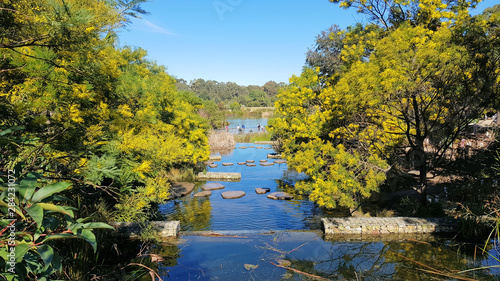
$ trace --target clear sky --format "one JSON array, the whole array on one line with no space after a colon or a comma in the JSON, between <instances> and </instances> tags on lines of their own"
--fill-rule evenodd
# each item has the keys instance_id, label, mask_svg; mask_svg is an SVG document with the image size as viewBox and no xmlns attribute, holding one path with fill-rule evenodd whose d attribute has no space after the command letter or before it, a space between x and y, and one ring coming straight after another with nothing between
<instances>
[{"instance_id":1,"label":"clear sky","mask_svg":"<svg viewBox=\"0 0 500 281\"><path fill-rule=\"evenodd\" d=\"M149 58L166 67L169 74L177 78L182 78L188 81L199 78L224 82L234 82L241 85L262 85L268 81L285 82L294 74L299 75L305 63L305 52L314 45L315 37L322 31L335 24L343 28L358 22L366 23L363 17L355 13L355 9L342 9L327 0L152 0L140 6L151 14L133 20L130 26L119 33L120 45L140 47L148 51ZM500 0L486 0L476 9L481 11L486 7L500 4Z\"/></svg>"}]
</instances>

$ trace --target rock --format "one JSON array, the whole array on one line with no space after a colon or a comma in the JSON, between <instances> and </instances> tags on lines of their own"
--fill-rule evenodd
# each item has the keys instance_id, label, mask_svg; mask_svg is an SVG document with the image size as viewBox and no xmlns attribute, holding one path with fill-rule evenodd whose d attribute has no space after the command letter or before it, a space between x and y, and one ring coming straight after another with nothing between
<instances>
[{"instance_id":1,"label":"rock","mask_svg":"<svg viewBox=\"0 0 500 281\"><path fill-rule=\"evenodd\" d=\"M275 160L274 163L279 164L284 164L288 162L285 160Z\"/></svg>"},{"instance_id":2,"label":"rock","mask_svg":"<svg viewBox=\"0 0 500 281\"><path fill-rule=\"evenodd\" d=\"M267 198L275 200L288 200L293 199L293 196L287 193L283 192L274 192L267 195Z\"/></svg>"},{"instance_id":3,"label":"rock","mask_svg":"<svg viewBox=\"0 0 500 281\"><path fill-rule=\"evenodd\" d=\"M237 162L238 165L244 165L248 162Z\"/></svg>"},{"instance_id":4,"label":"rock","mask_svg":"<svg viewBox=\"0 0 500 281\"><path fill-rule=\"evenodd\" d=\"M212 192L208 190L207 191L203 191L195 193L193 196L194 197L207 197L211 196Z\"/></svg>"},{"instance_id":5,"label":"rock","mask_svg":"<svg viewBox=\"0 0 500 281\"><path fill-rule=\"evenodd\" d=\"M257 146L254 148L258 149L262 149L264 147L260 146Z\"/></svg>"},{"instance_id":6,"label":"rock","mask_svg":"<svg viewBox=\"0 0 500 281\"><path fill-rule=\"evenodd\" d=\"M181 182L177 183L173 183L170 188L171 198L178 198L186 195L193 191L195 184L193 183L184 182Z\"/></svg>"},{"instance_id":7,"label":"rock","mask_svg":"<svg viewBox=\"0 0 500 281\"><path fill-rule=\"evenodd\" d=\"M272 159L279 159L281 158L281 154L277 153L269 153L268 155L267 153L267 158Z\"/></svg>"},{"instance_id":8,"label":"rock","mask_svg":"<svg viewBox=\"0 0 500 281\"><path fill-rule=\"evenodd\" d=\"M233 164L234 163L229 163L225 162L227 163L222 163L223 166L232 166Z\"/></svg>"},{"instance_id":9,"label":"rock","mask_svg":"<svg viewBox=\"0 0 500 281\"><path fill-rule=\"evenodd\" d=\"M256 161L254 160L248 160L245 162L250 163L254 163Z\"/></svg>"},{"instance_id":10,"label":"rock","mask_svg":"<svg viewBox=\"0 0 500 281\"><path fill-rule=\"evenodd\" d=\"M273 148L271 147L265 147L267 148L263 148L269 150Z\"/></svg>"},{"instance_id":11,"label":"rock","mask_svg":"<svg viewBox=\"0 0 500 281\"><path fill-rule=\"evenodd\" d=\"M221 155L210 155L209 158L209 160L220 161L221 159Z\"/></svg>"},{"instance_id":12,"label":"rock","mask_svg":"<svg viewBox=\"0 0 500 281\"><path fill-rule=\"evenodd\" d=\"M224 192L220 195L225 199L233 199L240 198L244 196L245 196L245 192L241 191L228 191Z\"/></svg>"},{"instance_id":13,"label":"rock","mask_svg":"<svg viewBox=\"0 0 500 281\"><path fill-rule=\"evenodd\" d=\"M241 146L237 148L241 149L247 149L247 147L245 146Z\"/></svg>"},{"instance_id":14,"label":"rock","mask_svg":"<svg viewBox=\"0 0 500 281\"><path fill-rule=\"evenodd\" d=\"M264 160L260 160L258 161L262 163L263 162L267 162L267 160L265 158Z\"/></svg>"},{"instance_id":15,"label":"rock","mask_svg":"<svg viewBox=\"0 0 500 281\"><path fill-rule=\"evenodd\" d=\"M219 166L216 164L209 164L210 169L211 168L215 168Z\"/></svg>"},{"instance_id":16,"label":"rock","mask_svg":"<svg viewBox=\"0 0 500 281\"><path fill-rule=\"evenodd\" d=\"M246 166L251 167L253 167L257 165L252 163L251 163L247 163Z\"/></svg>"},{"instance_id":17,"label":"rock","mask_svg":"<svg viewBox=\"0 0 500 281\"><path fill-rule=\"evenodd\" d=\"M250 148L254 148L256 147L252 145L250 146L248 147Z\"/></svg>"},{"instance_id":18,"label":"rock","mask_svg":"<svg viewBox=\"0 0 500 281\"><path fill-rule=\"evenodd\" d=\"M214 161L212 160L211 160L204 162L205 165L209 165L214 163Z\"/></svg>"},{"instance_id":19,"label":"rock","mask_svg":"<svg viewBox=\"0 0 500 281\"><path fill-rule=\"evenodd\" d=\"M262 166L272 166L275 164L273 163L268 163L264 162L259 164Z\"/></svg>"},{"instance_id":20,"label":"rock","mask_svg":"<svg viewBox=\"0 0 500 281\"><path fill-rule=\"evenodd\" d=\"M225 186L219 183L207 183L201 187L205 191L209 191L213 190L224 189L225 187Z\"/></svg>"},{"instance_id":21,"label":"rock","mask_svg":"<svg viewBox=\"0 0 500 281\"><path fill-rule=\"evenodd\" d=\"M268 192L270 192L270 188L255 188L256 193L259 194L264 194Z\"/></svg>"}]
</instances>

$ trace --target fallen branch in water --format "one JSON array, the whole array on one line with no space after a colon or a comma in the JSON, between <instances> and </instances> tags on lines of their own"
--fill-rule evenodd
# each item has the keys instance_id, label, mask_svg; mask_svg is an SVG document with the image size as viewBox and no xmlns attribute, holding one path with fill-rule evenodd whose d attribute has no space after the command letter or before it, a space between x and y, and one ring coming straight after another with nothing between
<instances>
[{"instance_id":1,"label":"fallen branch in water","mask_svg":"<svg viewBox=\"0 0 500 281\"><path fill-rule=\"evenodd\" d=\"M331 280L322 277L310 274L296 269L284 266L279 265L270 261L268 261L272 264L278 267L293 271L300 274L313 278L321 280Z\"/></svg>"},{"instance_id":2,"label":"fallen branch in water","mask_svg":"<svg viewBox=\"0 0 500 281\"><path fill-rule=\"evenodd\" d=\"M240 238L244 239L249 237L244 236L232 235L226 235L221 233L213 232L208 232L204 233L201 233L193 234L198 236L213 237L230 238Z\"/></svg>"}]
</instances>

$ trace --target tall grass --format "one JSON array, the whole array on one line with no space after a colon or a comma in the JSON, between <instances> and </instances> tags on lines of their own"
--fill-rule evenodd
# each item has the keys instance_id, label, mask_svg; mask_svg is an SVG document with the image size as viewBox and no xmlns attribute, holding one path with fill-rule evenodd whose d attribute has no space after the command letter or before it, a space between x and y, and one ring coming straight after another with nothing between
<instances>
[{"instance_id":1,"label":"tall grass","mask_svg":"<svg viewBox=\"0 0 500 281\"><path fill-rule=\"evenodd\" d=\"M236 141L235 140L234 135L228 133L223 131L218 132L214 131L213 131L209 134L208 138L208 142L212 150L213 149L225 149L232 148L236 145Z\"/></svg>"},{"instance_id":2,"label":"tall grass","mask_svg":"<svg viewBox=\"0 0 500 281\"><path fill-rule=\"evenodd\" d=\"M240 134L234 135L234 139L239 143L252 143L256 141L270 141L271 139L271 137L269 133L265 132L261 133L252 133Z\"/></svg>"}]
</instances>

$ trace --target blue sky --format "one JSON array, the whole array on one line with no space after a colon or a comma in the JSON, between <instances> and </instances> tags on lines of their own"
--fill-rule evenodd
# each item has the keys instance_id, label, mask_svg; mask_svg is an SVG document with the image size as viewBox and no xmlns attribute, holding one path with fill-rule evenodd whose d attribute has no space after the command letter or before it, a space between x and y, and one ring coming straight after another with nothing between
<instances>
[{"instance_id":1,"label":"blue sky","mask_svg":"<svg viewBox=\"0 0 500 281\"><path fill-rule=\"evenodd\" d=\"M151 14L133 20L129 27L119 33L120 45L140 47L148 51L149 58L166 67L170 75L190 81L199 78L224 82L233 82L243 85L262 85L268 81L285 82L294 74L299 75L305 62L305 52L314 45L315 37L322 31L335 24L343 28L358 22L367 23L362 16L356 14L354 9L342 9L327 0L151 0L141 6ZM500 0L485 0L477 10L500 3Z\"/></svg>"}]
</instances>

